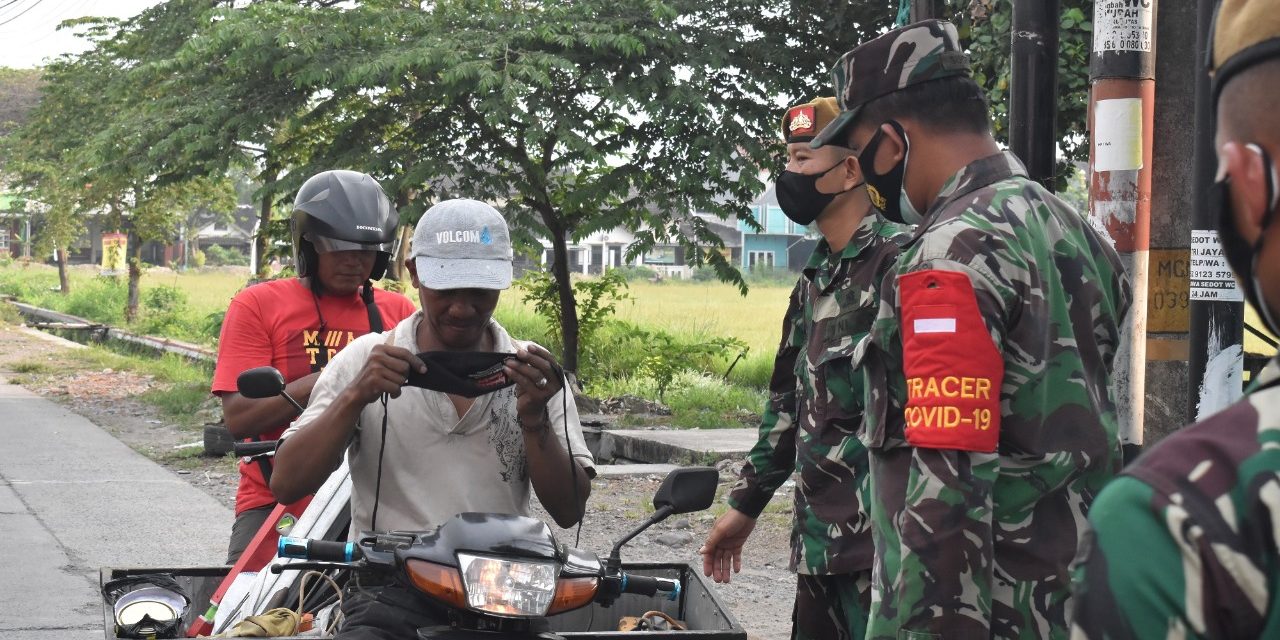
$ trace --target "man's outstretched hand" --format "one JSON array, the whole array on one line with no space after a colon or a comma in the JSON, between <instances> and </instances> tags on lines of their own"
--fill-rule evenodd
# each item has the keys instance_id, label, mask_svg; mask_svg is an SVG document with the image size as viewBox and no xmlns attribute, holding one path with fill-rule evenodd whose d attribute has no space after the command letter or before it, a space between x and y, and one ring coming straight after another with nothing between
<instances>
[{"instance_id":1,"label":"man's outstretched hand","mask_svg":"<svg viewBox=\"0 0 1280 640\"><path fill-rule=\"evenodd\" d=\"M731 573L741 572L741 555L743 546L756 525L756 520L733 508L729 508L716 522L699 552L703 557L704 576L712 577L716 583L727 583L731 581Z\"/></svg>"}]
</instances>

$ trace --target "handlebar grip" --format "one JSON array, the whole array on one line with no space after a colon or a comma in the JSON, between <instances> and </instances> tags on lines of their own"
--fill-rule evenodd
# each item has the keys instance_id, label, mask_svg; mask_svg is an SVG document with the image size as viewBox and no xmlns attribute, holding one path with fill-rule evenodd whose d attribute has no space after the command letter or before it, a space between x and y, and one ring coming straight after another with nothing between
<instances>
[{"instance_id":1,"label":"handlebar grip","mask_svg":"<svg viewBox=\"0 0 1280 640\"><path fill-rule=\"evenodd\" d=\"M356 556L356 547L354 542L340 542L291 537L281 537L278 542L277 557L319 561L342 562L351 562Z\"/></svg>"},{"instance_id":2,"label":"handlebar grip","mask_svg":"<svg viewBox=\"0 0 1280 640\"><path fill-rule=\"evenodd\" d=\"M660 591L669 593L667 599L674 600L678 599L682 587L678 580L637 575L625 574L622 577L622 592L648 596L652 596Z\"/></svg>"},{"instance_id":3,"label":"handlebar grip","mask_svg":"<svg viewBox=\"0 0 1280 640\"><path fill-rule=\"evenodd\" d=\"M269 440L271 441L235 442L233 446L233 452L238 457L252 457L270 453L275 451L279 440Z\"/></svg>"}]
</instances>

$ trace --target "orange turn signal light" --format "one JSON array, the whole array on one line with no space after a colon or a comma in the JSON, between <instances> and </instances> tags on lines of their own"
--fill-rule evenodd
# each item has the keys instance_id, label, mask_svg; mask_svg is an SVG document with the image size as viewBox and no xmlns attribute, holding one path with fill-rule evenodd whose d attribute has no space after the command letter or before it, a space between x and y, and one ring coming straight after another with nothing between
<instances>
[{"instance_id":1,"label":"orange turn signal light","mask_svg":"<svg viewBox=\"0 0 1280 640\"><path fill-rule=\"evenodd\" d=\"M598 590L598 579L585 577L583 578L567 578L557 580L555 595L546 615L552 615L580 608L592 603Z\"/></svg>"},{"instance_id":2,"label":"orange turn signal light","mask_svg":"<svg viewBox=\"0 0 1280 640\"><path fill-rule=\"evenodd\" d=\"M459 574L456 568L444 566L418 559L408 559L406 563L406 568L413 585L419 590L438 600L458 608L467 608L467 597Z\"/></svg>"}]
</instances>

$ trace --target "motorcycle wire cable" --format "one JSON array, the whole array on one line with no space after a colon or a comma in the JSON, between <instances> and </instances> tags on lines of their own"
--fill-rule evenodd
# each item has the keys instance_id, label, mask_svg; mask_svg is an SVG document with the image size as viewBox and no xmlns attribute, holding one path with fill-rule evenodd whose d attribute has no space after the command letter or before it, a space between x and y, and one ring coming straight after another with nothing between
<instances>
[{"instance_id":1,"label":"motorcycle wire cable","mask_svg":"<svg viewBox=\"0 0 1280 640\"><path fill-rule=\"evenodd\" d=\"M304 573L300 579L299 598L297 613L300 620L305 612L305 601L307 595L308 579L313 577L322 579L328 582L328 586L333 589L337 595L338 609L340 612L343 602L343 598L341 589L335 580L324 572L312 570ZM332 632L327 629L326 633Z\"/></svg>"},{"instance_id":2,"label":"motorcycle wire cable","mask_svg":"<svg viewBox=\"0 0 1280 640\"><path fill-rule=\"evenodd\" d=\"M379 450L377 476L375 487L375 502L372 513L370 527L371 531L377 531L376 523L380 498L380 490L382 474L382 467L387 437L388 425L388 409L389 393L383 393L380 400L382 405L383 413L381 424L381 440Z\"/></svg>"}]
</instances>

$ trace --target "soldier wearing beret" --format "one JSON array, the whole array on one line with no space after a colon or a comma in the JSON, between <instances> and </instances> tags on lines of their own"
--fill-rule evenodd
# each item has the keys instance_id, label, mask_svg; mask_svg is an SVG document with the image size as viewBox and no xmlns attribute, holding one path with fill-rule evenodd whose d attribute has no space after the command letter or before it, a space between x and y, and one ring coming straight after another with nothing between
<instances>
[{"instance_id":1,"label":"soldier wearing beret","mask_svg":"<svg viewBox=\"0 0 1280 640\"><path fill-rule=\"evenodd\" d=\"M1100 494L1089 517L1092 529L1082 546L1077 570L1073 638L1280 638L1280 429L1280 362L1272 358L1246 397L1224 410L1160 442ZM1213 92L1216 111L1218 176L1208 202L1217 209L1219 240L1248 300L1274 333L1280 325L1280 227L1275 218L1280 189L1275 158L1280 154L1280 116L1275 109L1275 92L1280 83L1280 18L1275 1L1227 0L1219 5L1212 45Z\"/></svg>"},{"instance_id":2,"label":"soldier wearing beret","mask_svg":"<svg viewBox=\"0 0 1280 640\"><path fill-rule=\"evenodd\" d=\"M990 114L981 90L972 79L953 24L934 20L904 26L861 45L840 58L832 72L843 113L814 140L813 146L843 143L856 153L873 203L888 219L920 225L882 285L879 317L856 355L865 372L868 391L862 437L869 449L876 562L868 638L1066 638L1072 561L1093 496L1121 469L1121 452L1111 372L1131 294L1118 255L1083 217L1029 178L1017 157L1000 150L990 132Z\"/></svg>"},{"instance_id":3,"label":"soldier wearing beret","mask_svg":"<svg viewBox=\"0 0 1280 640\"><path fill-rule=\"evenodd\" d=\"M755 445L729 498L730 509L716 522L702 550L705 573L724 583L741 567L741 550L766 504L784 481L797 473L790 568L799 574L791 637L808 640L862 640L867 617L873 551L867 507L867 452L855 435L862 417L863 377L850 360L856 343L866 334L877 311L879 283L908 235L908 227L886 221L871 210L860 169L850 150L838 144L812 149L809 142L839 114L836 99L827 97L789 108L782 118L782 133L789 154L786 169L776 180L776 195L786 217L801 225L815 224L823 236L792 293L770 384L771 392Z\"/></svg>"}]
</instances>

